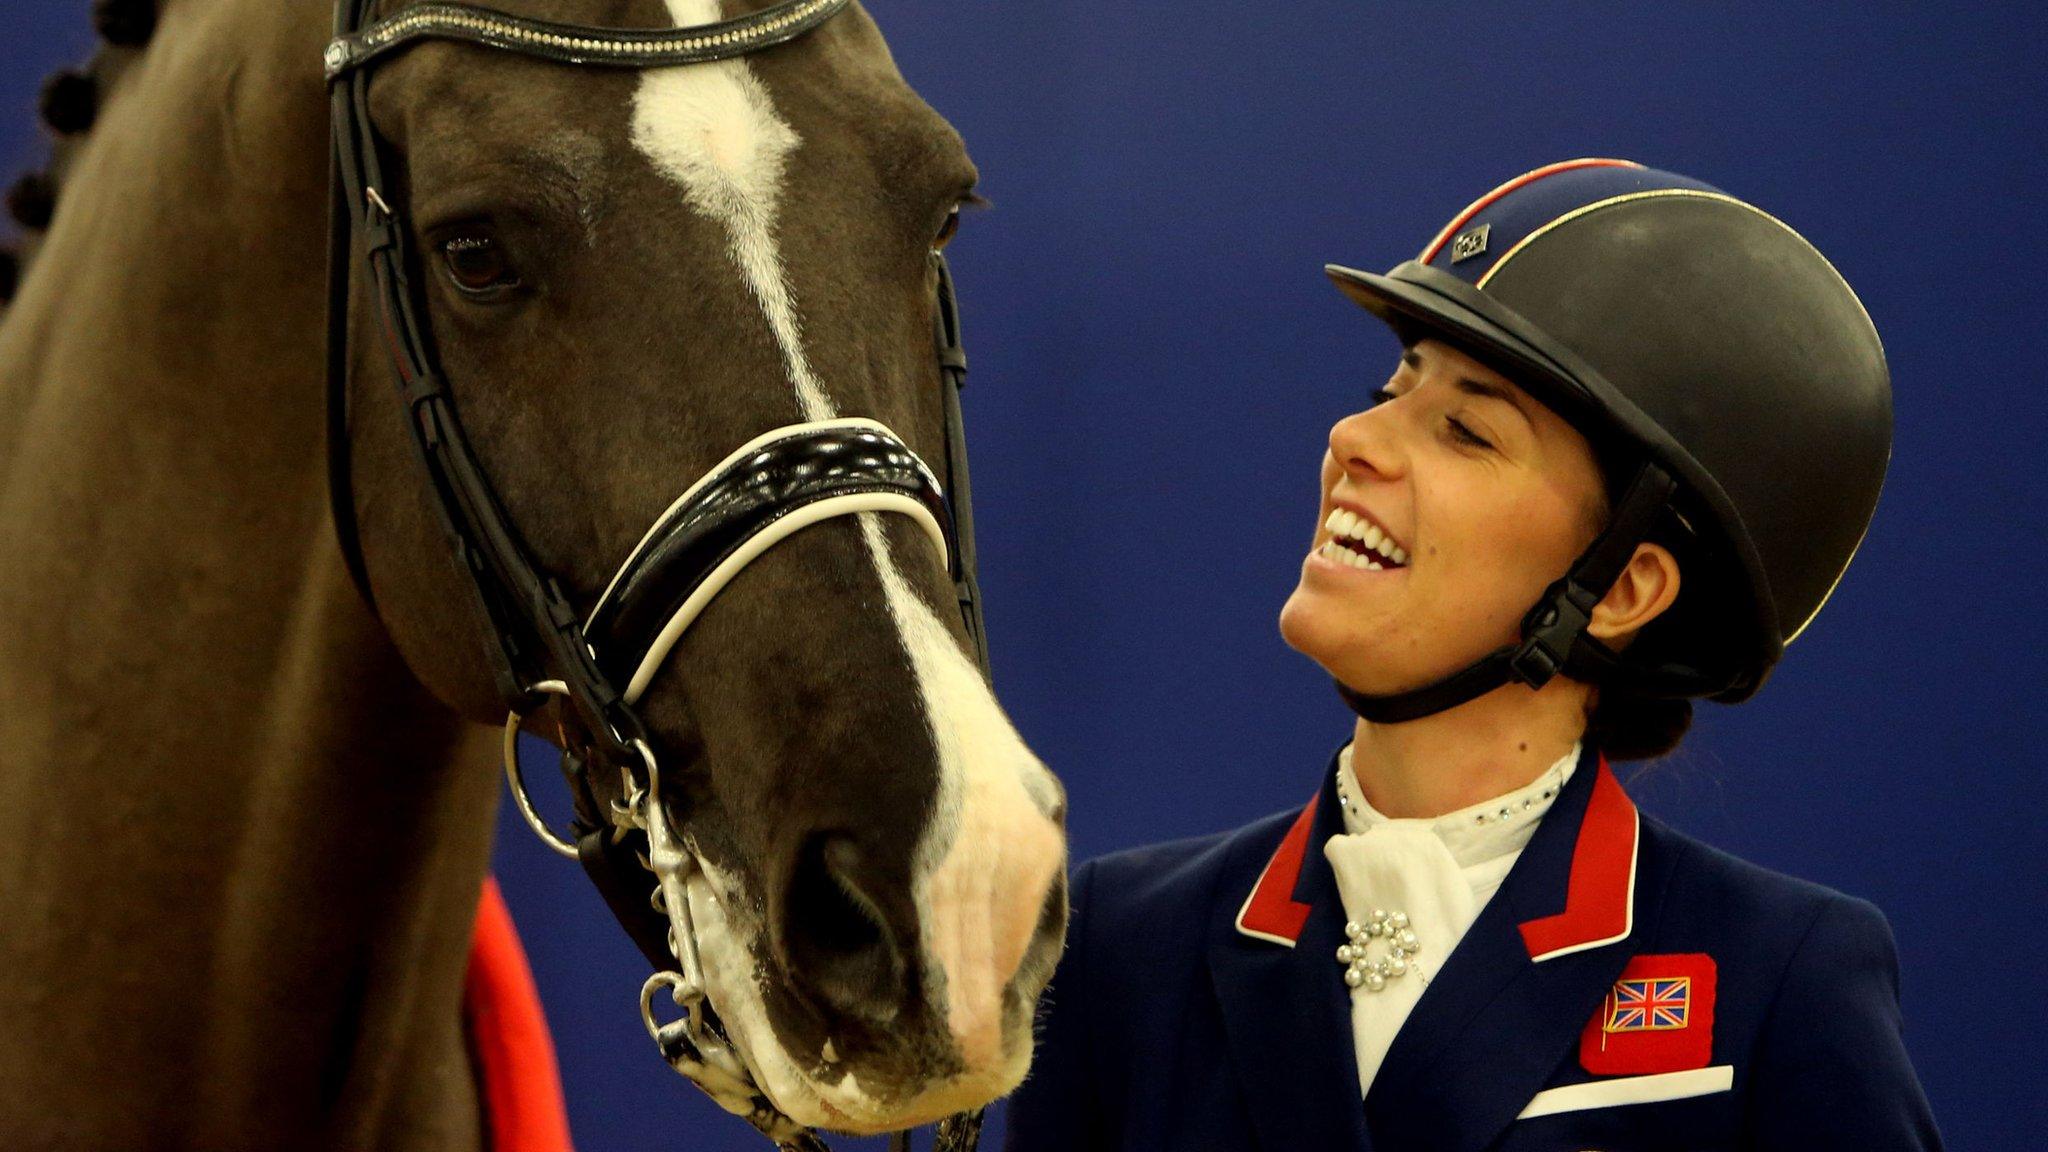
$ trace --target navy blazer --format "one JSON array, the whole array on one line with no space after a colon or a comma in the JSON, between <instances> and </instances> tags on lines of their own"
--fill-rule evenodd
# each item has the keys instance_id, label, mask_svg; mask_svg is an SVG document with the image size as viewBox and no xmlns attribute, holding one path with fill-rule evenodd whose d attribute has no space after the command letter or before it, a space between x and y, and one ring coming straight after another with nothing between
<instances>
[{"instance_id":1,"label":"navy blazer","mask_svg":"<svg viewBox=\"0 0 2048 1152\"><path fill-rule=\"evenodd\" d=\"M1320 795L1303 808L1221 835L1142 848L1091 861L1074 870L1068 947L1047 994L1038 1056L1009 1109L1009 1152L1230 1149L1465 1152L1552 1149L1837 1149L1867 1152L1940 1148L1939 1134L1902 1042L1896 953L1887 923L1874 905L1748 864L1640 815L1600 756L1586 755L1509 874L1400 1028L1361 1107L1346 987L1336 957L1346 918L1322 845L1342 828L1329 767Z\"/></svg>"}]
</instances>

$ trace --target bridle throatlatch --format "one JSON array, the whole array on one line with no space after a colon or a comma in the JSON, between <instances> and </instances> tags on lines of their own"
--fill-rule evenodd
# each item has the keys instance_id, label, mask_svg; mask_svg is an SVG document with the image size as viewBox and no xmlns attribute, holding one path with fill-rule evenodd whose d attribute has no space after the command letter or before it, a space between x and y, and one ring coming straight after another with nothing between
<instances>
[{"instance_id":1,"label":"bridle throatlatch","mask_svg":"<svg viewBox=\"0 0 2048 1152\"><path fill-rule=\"evenodd\" d=\"M1337 692L1358 715L1372 723L1399 723L1441 713L1513 682L1538 690L1560 673L1595 682L1620 666L1616 652L1585 632L1595 606L1609 591L1669 504L1677 486L1667 472L1651 461L1640 465L1606 528L1574 563L1569 573L1552 584L1522 621L1520 641L1496 650L1463 669L1423 687L1396 694L1366 695L1335 681Z\"/></svg>"},{"instance_id":2,"label":"bridle throatlatch","mask_svg":"<svg viewBox=\"0 0 2048 1152\"><path fill-rule=\"evenodd\" d=\"M934 341L945 404L944 484L901 438L877 421L844 417L772 429L735 450L668 506L622 564L592 611L580 614L523 545L467 438L426 331L409 228L387 197L382 146L369 116L369 66L411 44L433 39L458 41L574 65L625 68L681 66L744 56L796 39L838 14L850 0L789 0L736 19L683 29L610 29L540 22L463 4L423 3L364 27L373 0L337 0L335 35L324 56L333 110L333 199L330 237L327 407L330 499L343 558L365 601L376 607L356 525L349 452L348 309L352 247L360 236L413 441L439 517L492 641L492 664L509 712L504 732L504 766L521 815L554 851L578 860L655 971L640 990L641 1017L666 1062L787 1150L825 1152L822 1139L776 1107L709 1002L687 891L690 879L709 872L688 827L671 819L663 766L633 707L692 622L746 564L802 528L836 517L873 512L910 517L940 552L983 674L989 670L978 594L966 454L958 398L967 371L950 272L935 250ZM552 697L561 698L576 725L561 762L577 808L570 836L551 829L529 798L516 756L521 721ZM972 1151L979 1137L979 1111L941 1121L934 1148ZM621 799L601 801L595 777L615 774ZM664 1022L655 1003L664 994L681 1015Z\"/></svg>"}]
</instances>

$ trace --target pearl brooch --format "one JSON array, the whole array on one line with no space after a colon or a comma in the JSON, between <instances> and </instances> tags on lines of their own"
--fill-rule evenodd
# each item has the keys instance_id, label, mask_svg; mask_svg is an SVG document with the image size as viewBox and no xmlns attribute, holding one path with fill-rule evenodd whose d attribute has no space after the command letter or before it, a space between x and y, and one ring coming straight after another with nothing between
<instances>
[{"instance_id":1,"label":"pearl brooch","mask_svg":"<svg viewBox=\"0 0 2048 1152\"><path fill-rule=\"evenodd\" d=\"M1410 926L1409 917L1403 912L1375 908L1363 922L1353 921L1345 925L1346 943L1337 949L1336 959L1345 966L1344 979L1347 986L1355 989L1361 987L1373 992L1384 990L1389 980L1404 976L1411 969L1410 958L1420 951L1419 939ZM1385 956L1369 959L1368 954L1374 941L1384 941L1387 947Z\"/></svg>"}]
</instances>

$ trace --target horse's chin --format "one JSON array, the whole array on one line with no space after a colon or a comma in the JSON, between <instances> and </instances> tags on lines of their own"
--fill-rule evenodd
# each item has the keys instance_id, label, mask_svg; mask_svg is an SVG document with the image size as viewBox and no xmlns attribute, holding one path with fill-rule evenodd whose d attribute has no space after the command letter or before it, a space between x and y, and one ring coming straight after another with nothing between
<instances>
[{"instance_id":1,"label":"horse's chin","mask_svg":"<svg viewBox=\"0 0 2048 1152\"><path fill-rule=\"evenodd\" d=\"M773 1100L790 1117L807 1126L861 1136L878 1135L931 1124L955 1114L984 1106L1018 1087L1029 1065L1029 1044L1018 1044L1015 1058L978 1076L958 1076L924 1090L909 1099L890 1101L869 1097L860 1089L858 1073L850 1072L835 1084L825 1084L798 1073L781 1085L766 1088Z\"/></svg>"},{"instance_id":2,"label":"horse's chin","mask_svg":"<svg viewBox=\"0 0 2048 1152\"><path fill-rule=\"evenodd\" d=\"M935 1122L953 1114L984 1106L1016 1089L1028 1070L1032 1052L1031 1009L1036 997L1012 992L1007 1010L1000 1058L982 1067L959 1070L905 1092L875 1090L877 1083L902 1084L902 1075L863 1075L860 1066L850 1063L810 1069L781 1042L770 1019L747 927L729 922L724 911L735 902L710 898L713 883L730 892L719 878L698 876L689 882L690 900L709 997L733 1042L746 1055L761 1089L784 1115L809 1127L863 1136L894 1132Z\"/></svg>"}]
</instances>

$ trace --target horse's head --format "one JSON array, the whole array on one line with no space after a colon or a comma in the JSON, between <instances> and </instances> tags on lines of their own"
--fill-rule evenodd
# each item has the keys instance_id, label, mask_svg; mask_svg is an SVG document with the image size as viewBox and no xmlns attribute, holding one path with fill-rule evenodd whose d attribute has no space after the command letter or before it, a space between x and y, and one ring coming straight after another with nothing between
<instances>
[{"instance_id":1,"label":"horse's head","mask_svg":"<svg viewBox=\"0 0 2048 1152\"><path fill-rule=\"evenodd\" d=\"M740 444L781 425L844 415L881 420L927 460L944 460L942 384L932 345L936 261L976 177L959 136L901 80L873 23L856 7L799 41L748 58L644 71L575 68L459 44L426 43L384 63L369 89L371 119L387 146L385 195L408 220L426 326L474 449L532 557L586 613L641 535L677 495ZM974 665L943 558L912 517L865 512L807 526L750 563L695 622L636 705L663 758L669 810L692 833L708 868L689 888L711 999L776 1104L800 1122L856 1132L894 1129L981 1103L1014 1087L1030 1060L1032 1007L1051 970L1065 921L1063 792L1014 731ZM477 721L502 719L484 626L444 539L392 385L390 354L367 277L355 276L351 342L355 506L371 584L385 625L423 683ZM696 25L736 14L711 0L521 0L506 7L522 17L617 27Z\"/></svg>"}]
</instances>

